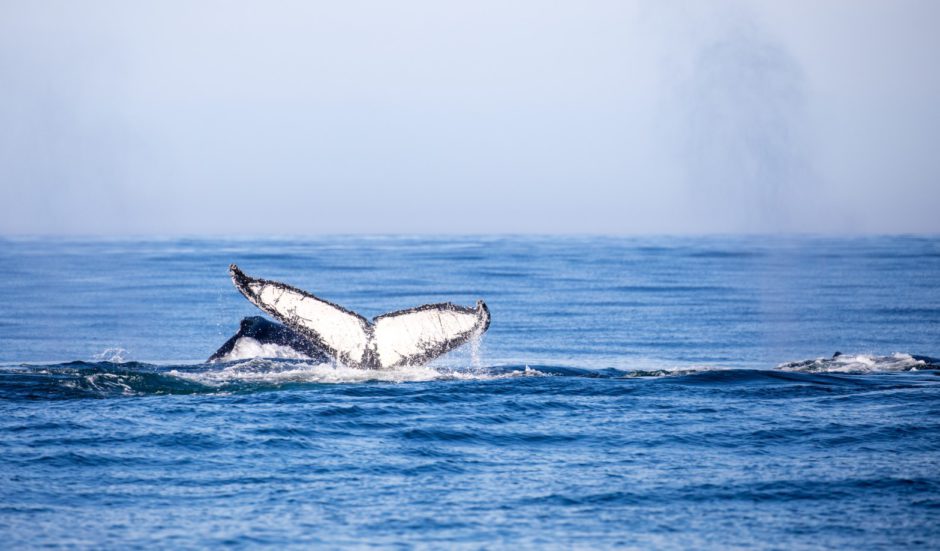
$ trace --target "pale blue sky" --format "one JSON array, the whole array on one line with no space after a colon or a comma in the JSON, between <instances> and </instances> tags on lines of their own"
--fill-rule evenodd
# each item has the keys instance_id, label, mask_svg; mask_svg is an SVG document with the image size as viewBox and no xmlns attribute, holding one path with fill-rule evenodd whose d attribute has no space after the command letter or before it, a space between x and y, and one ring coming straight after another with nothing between
<instances>
[{"instance_id":1,"label":"pale blue sky","mask_svg":"<svg viewBox=\"0 0 940 551\"><path fill-rule=\"evenodd\" d=\"M934 1L576 2L24 2L0 0L0 234L163 234L482 233L940 232L940 31L940 3Z\"/></svg>"}]
</instances>

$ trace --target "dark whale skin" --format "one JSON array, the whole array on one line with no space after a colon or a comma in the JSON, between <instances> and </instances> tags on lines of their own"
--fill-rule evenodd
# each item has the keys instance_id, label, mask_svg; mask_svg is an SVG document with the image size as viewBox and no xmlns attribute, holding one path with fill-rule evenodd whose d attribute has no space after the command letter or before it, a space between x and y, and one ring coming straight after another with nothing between
<instances>
[{"instance_id":1,"label":"dark whale skin","mask_svg":"<svg viewBox=\"0 0 940 551\"><path fill-rule=\"evenodd\" d=\"M232 351L238 339L244 337L249 337L258 341L262 344L275 344L289 347L319 362L328 362L331 358L302 335L284 325L270 321L260 316L250 316L242 319L238 332L224 343L219 349L208 358L208 362L218 361Z\"/></svg>"}]
</instances>

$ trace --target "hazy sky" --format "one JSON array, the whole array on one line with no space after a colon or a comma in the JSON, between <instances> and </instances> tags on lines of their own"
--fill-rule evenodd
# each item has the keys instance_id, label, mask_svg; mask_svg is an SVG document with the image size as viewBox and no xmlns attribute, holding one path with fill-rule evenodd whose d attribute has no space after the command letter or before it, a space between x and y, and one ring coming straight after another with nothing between
<instances>
[{"instance_id":1,"label":"hazy sky","mask_svg":"<svg viewBox=\"0 0 940 551\"><path fill-rule=\"evenodd\" d=\"M863 232L940 232L940 3L934 0L699 2L409 2L64 2L0 0L0 234L229 234L546 232L550 233Z\"/></svg>"}]
</instances>

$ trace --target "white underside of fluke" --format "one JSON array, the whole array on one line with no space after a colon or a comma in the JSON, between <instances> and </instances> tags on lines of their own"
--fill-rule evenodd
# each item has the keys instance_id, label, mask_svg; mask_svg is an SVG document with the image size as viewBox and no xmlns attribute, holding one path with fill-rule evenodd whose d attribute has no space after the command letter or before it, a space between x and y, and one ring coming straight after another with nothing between
<instances>
[{"instance_id":1,"label":"white underside of fluke","mask_svg":"<svg viewBox=\"0 0 940 551\"><path fill-rule=\"evenodd\" d=\"M466 342L475 335L483 332L488 328L490 316L485 304L480 300L474 309L446 303L428 305L378 316L370 322L360 315L301 290L282 283L249 277L232 264L230 271L235 286L247 299L264 311L303 335L343 364L354 367L390 368L406 365L420 365Z\"/></svg>"},{"instance_id":2,"label":"white underside of fluke","mask_svg":"<svg viewBox=\"0 0 940 551\"><path fill-rule=\"evenodd\" d=\"M274 282L267 283L255 281L249 284L249 288L258 299L252 301L260 308L294 329L305 329L316 333L319 343L351 359L362 359L368 343L367 323L363 320L356 317L312 296L281 286Z\"/></svg>"}]
</instances>

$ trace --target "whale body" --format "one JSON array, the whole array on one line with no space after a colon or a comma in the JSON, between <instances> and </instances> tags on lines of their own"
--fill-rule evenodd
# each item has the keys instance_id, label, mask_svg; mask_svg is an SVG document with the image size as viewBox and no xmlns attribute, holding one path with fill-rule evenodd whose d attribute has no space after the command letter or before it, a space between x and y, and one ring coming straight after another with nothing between
<instances>
[{"instance_id":1,"label":"whale body","mask_svg":"<svg viewBox=\"0 0 940 551\"><path fill-rule=\"evenodd\" d=\"M320 362L329 361L329 356L302 335L284 325L272 322L260 316L249 316L241 321L239 331L221 346L208 360L210 362L229 361L261 356L269 358L308 359Z\"/></svg>"},{"instance_id":2,"label":"whale body","mask_svg":"<svg viewBox=\"0 0 940 551\"><path fill-rule=\"evenodd\" d=\"M233 284L251 302L284 325L267 326L257 321L250 321L246 330L244 319L242 329L213 356L223 358L234 349L240 338L253 338L263 345L266 338L273 344L284 344L303 353L322 354L349 367L380 369L423 364L463 344L486 331L490 323L490 313L482 299L472 308L446 303L430 304L377 316L370 321L358 314L297 288L280 282L250 277L232 263L230 270ZM229 350L222 352L231 343Z\"/></svg>"}]
</instances>

